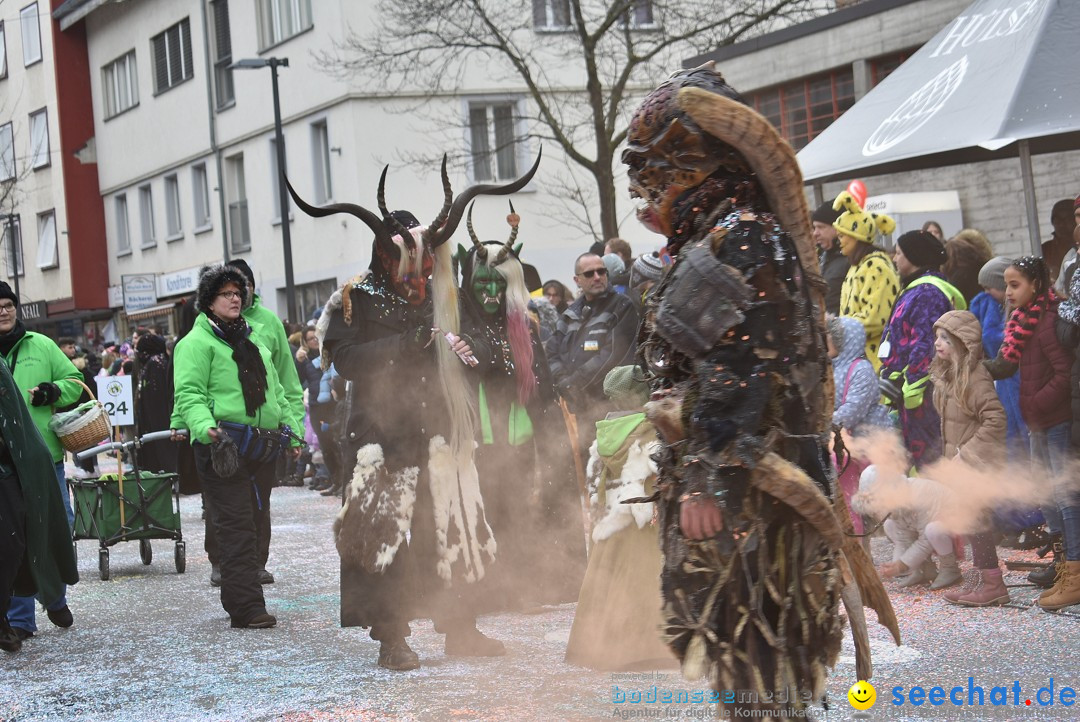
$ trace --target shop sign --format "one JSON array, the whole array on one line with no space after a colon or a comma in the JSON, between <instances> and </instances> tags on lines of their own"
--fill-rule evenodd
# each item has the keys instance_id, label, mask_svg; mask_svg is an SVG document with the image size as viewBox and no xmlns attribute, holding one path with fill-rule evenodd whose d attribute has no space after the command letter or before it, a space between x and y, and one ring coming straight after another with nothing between
<instances>
[{"instance_id":1,"label":"shop sign","mask_svg":"<svg viewBox=\"0 0 1080 722\"><path fill-rule=\"evenodd\" d=\"M154 274L133 274L122 276L123 302L125 313L133 313L157 305L158 299L156 278Z\"/></svg>"}]
</instances>

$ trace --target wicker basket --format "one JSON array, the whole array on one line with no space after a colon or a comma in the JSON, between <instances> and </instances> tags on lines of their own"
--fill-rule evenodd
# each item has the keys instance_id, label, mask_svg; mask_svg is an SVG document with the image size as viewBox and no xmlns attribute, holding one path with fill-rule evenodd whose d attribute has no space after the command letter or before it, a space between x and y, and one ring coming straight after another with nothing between
<instances>
[{"instance_id":1,"label":"wicker basket","mask_svg":"<svg viewBox=\"0 0 1080 722\"><path fill-rule=\"evenodd\" d=\"M92 401L83 404L72 411L54 415L49 428L54 431L64 449L70 452L77 452L93 447L110 438L112 433L109 417L101 403L90 388L80 380L72 378L90 394Z\"/></svg>"}]
</instances>

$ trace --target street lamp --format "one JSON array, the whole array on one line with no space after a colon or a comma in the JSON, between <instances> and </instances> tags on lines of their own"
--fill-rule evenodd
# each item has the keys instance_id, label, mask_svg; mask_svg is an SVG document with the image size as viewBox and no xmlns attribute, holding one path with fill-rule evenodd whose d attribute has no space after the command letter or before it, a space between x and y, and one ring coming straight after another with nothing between
<instances>
[{"instance_id":1,"label":"street lamp","mask_svg":"<svg viewBox=\"0 0 1080 722\"><path fill-rule=\"evenodd\" d=\"M20 294L19 279L19 266L22 259L21 244L21 233L19 240L19 246L16 248L15 225L19 218L18 215L9 213L1 216L0 217L5 223L9 242L9 247L8 251L12 260L14 279L14 292L17 299L21 298Z\"/></svg>"},{"instance_id":2,"label":"street lamp","mask_svg":"<svg viewBox=\"0 0 1080 722\"><path fill-rule=\"evenodd\" d=\"M298 322L301 315L296 307L296 299L292 259L291 234L288 217L288 202L286 186L284 180L286 176L285 155L280 106L278 82L278 67L289 67L288 58L267 57L263 58L238 60L229 65L229 69L257 69L267 67L271 68L272 80L274 116L277 162L279 175L278 183L283 246L286 289L286 300L289 317L294 322Z\"/></svg>"}]
</instances>

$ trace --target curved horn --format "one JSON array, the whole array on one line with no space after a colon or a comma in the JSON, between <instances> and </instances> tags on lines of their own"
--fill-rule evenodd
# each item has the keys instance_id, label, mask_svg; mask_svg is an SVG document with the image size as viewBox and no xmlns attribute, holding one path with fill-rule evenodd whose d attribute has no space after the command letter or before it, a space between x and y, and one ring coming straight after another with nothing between
<instances>
[{"instance_id":1,"label":"curved horn","mask_svg":"<svg viewBox=\"0 0 1080 722\"><path fill-rule=\"evenodd\" d=\"M324 217L339 213L347 213L361 219L374 233L377 241L384 244L392 244L391 235L383 221L375 214L359 205L348 203L336 203L321 207L309 204L300 197L286 177L285 182L290 195L300 210L312 217Z\"/></svg>"},{"instance_id":2,"label":"curved horn","mask_svg":"<svg viewBox=\"0 0 1080 722\"><path fill-rule=\"evenodd\" d=\"M377 192L377 201L380 211L383 215L384 221L392 228L395 235L401 235L406 246L411 250L415 250L415 244L412 235L404 225L395 217L390 212L387 208L385 201L385 181L389 165L385 165L381 174Z\"/></svg>"},{"instance_id":3,"label":"curved horn","mask_svg":"<svg viewBox=\"0 0 1080 722\"><path fill-rule=\"evenodd\" d=\"M530 182L537 171L542 155L542 147L531 168L523 175L513 182L501 186L484 184L471 186L464 191L455 199L446 216L445 223L434 229L431 236L430 246L434 248L440 245L451 237L459 224L467 206L477 195L507 195L518 191Z\"/></svg>"},{"instance_id":4,"label":"curved horn","mask_svg":"<svg viewBox=\"0 0 1080 722\"><path fill-rule=\"evenodd\" d=\"M469 206L467 217L467 229L470 237L476 249L476 256L482 260L486 259L487 255L487 249L479 239L476 234L472 222L472 214L474 203Z\"/></svg>"},{"instance_id":5,"label":"curved horn","mask_svg":"<svg viewBox=\"0 0 1080 722\"><path fill-rule=\"evenodd\" d=\"M452 187L449 178L447 168L447 154L444 153L441 165L441 177L444 193L444 204L438 215L429 227L429 233L433 233L443 226L451 209L453 198ZM435 235L428 235L425 240L430 243L433 239Z\"/></svg>"},{"instance_id":6,"label":"curved horn","mask_svg":"<svg viewBox=\"0 0 1080 722\"><path fill-rule=\"evenodd\" d=\"M514 242L518 234L520 221L520 217L516 212L512 204L512 200L508 200L510 209L510 213L507 217L507 221L511 227L511 233L504 245L499 251L494 264L503 262L512 250Z\"/></svg>"}]
</instances>

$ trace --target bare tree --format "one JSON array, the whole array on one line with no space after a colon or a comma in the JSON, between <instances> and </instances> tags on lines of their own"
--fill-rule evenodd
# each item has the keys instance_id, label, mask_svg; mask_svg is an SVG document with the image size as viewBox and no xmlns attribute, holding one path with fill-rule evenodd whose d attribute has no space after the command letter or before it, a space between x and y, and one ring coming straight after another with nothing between
<instances>
[{"instance_id":1,"label":"bare tree","mask_svg":"<svg viewBox=\"0 0 1080 722\"><path fill-rule=\"evenodd\" d=\"M679 66L682 60L821 13L834 5L824 0L417 0L379 0L373 25L364 32L349 31L333 50L319 54L317 60L330 71L373 87L386 88L390 96L415 98L414 109L458 94L467 76L482 72L485 83L526 90L529 101L521 132L511 143L527 136L555 143L573 163L588 172L592 188L582 184L569 172L548 180L556 193L576 204L576 220L601 240L618 235L615 178L616 151L626 138L628 117L638 96ZM455 123L443 116L443 124Z\"/></svg>"}]
</instances>

